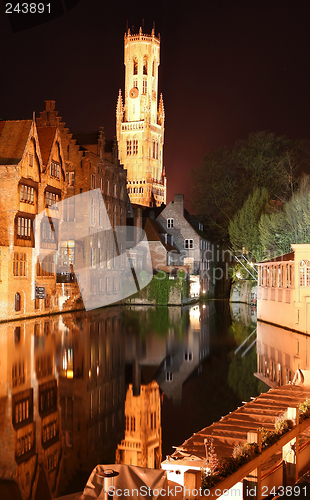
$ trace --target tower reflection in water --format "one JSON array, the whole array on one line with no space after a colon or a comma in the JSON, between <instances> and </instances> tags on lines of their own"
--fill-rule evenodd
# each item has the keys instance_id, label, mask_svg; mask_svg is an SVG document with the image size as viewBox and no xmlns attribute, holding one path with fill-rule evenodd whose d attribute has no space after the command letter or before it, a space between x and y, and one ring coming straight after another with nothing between
<instances>
[{"instance_id":1,"label":"tower reflection in water","mask_svg":"<svg viewBox=\"0 0 310 500\"><path fill-rule=\"evenodd\" d=\"M9 323L0 325L0 445L0 497L26 500L30 498L43 499L53 498L76 491L82 491L93 468L99 463L124 463L156 468L160 466L162 450L161 407L161 395L163 391L177 404L182 398L182 386L191 374L197 373L200 364L209 353L209 305L190 308L182 312L180 308L164 308L160 316L156 309L130 310L120 306L87 312L68 313L62 315Z\"/></svg>"},{"instance_id":2,"label":"tower reflection in water","mask_svg":"<svg viewBox=\"0 0 310 500\"><path fill-rule=\"evenodd\" d=\"M257 373L254 375L272 388L290 383L293 379L296 370L310 370L310 364L309 356L310 340L308 335L285 329L269 324L258 321L257 326Z\"/></svg>"}]
</instances>

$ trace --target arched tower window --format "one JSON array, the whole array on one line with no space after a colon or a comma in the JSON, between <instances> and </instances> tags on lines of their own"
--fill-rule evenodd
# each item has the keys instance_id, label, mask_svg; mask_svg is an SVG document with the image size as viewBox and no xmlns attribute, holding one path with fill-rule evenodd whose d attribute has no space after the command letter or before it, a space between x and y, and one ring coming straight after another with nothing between
<instances>
[{"instance_id":1,"label":"arched tower window","mask_svg":"<svg viewBox=\"0 0 310 500\"><path fill-rule=\"evenodd\" d=\"M133 61L133 75L137 75L138 73L138 62L137 58L134 58Z\"/></svg>"},{"instance_id":2,"label":"arched tower window","mask_svg":"<svg viewBox=\"0 0 310 500\"><path fill-rule=\"evenodd\" d=\"M143 75L147 75L148 73L148 63L147 56L144 56L143 61Z\"/></svg>"},{"instance_id":3,"label":"arched tower window","mask_svg":"<svg viewBox=\"0 0 310 500\"><path fill-rule=\"evenodd\" d=\"M15 295L15 311L20 311L21 309L21 297L20 293L17 292Z\"/></svg>"},{"instance_id":4,"label":"arched tower window","mask_svg":"<svg viewBox=\"0 0 310 500\"><path fill-rule=\"evenodd\" d=\"M310 286L310 261L306 259L303 260L299 262L299 279L300 287L306 287Z\"/></svg>"},{"instance_id":5,"label":"arched tower window","mask_svg":"<svg viewBox=\"0 0 310 500\"><path fill-rule=\"evenodd\" d=\"M154 78L155 74L155 62L153 59L152 66L152 75Z\"/></svg>"}]
</instances>

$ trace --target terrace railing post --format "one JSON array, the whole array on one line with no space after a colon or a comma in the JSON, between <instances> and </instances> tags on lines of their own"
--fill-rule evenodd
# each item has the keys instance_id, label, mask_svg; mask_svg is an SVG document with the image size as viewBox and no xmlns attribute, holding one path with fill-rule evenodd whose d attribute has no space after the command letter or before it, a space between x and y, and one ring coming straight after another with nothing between
<instances>
[{"instance_id":1,"label":"terrace railing post","mask_svg":"<svg viewBox=\"0 0 310 500\"><path fill-rule=\"evenodd\" d=\"M294 485L298 478L298 448L299 428L297 436L287 443L282 447L283 473L283 483L284 487ZM297 407L289 407L287 410L287 414L286 418L292 422L294 426L298 427L299 423L299 415Z\"/></svg>"}]
</instances>

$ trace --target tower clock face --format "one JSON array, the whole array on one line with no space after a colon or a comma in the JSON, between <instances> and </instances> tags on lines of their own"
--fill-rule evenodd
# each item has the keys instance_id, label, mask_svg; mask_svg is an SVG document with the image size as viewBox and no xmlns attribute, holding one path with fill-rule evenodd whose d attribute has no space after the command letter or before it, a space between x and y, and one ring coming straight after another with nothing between
<instances>
[{"instance_id":1,"label":"tower clock face","mask_svg":"<svg viewBox=\"0 0 310 500\"><path fill-rule=\"evenodd\" d=\"M129 95L131 98L135 98L138 97L139 92L138 89L139 88L134 87L130 90Z\"/></svg>"}]
</instances>

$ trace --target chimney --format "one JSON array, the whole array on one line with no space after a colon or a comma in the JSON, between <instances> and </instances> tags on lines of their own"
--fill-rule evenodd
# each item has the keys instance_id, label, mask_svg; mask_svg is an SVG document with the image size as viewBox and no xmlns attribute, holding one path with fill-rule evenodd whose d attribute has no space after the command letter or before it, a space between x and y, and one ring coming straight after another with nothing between
<instances>
[{"instance_id":1,"label":"chimney","mask_svg":"<svg viewBox=\"0 0 310 500\"><path fill-rule=\"evenodd\" d=\"M46 100L45 103L45 111L55 111L55 101L53 100Z\"/></svg>"},{"instance_id":2,"label":"chimney","mask_svg":"<svg viewBox=\"0 0 310 500\"><path fill-rule=\"evenodd\" d=\"M176 194L175 193L173 202L174 204L174 209L179 210L183 215L184 211L184 194Z\"/></svg>"}]
</instances>

